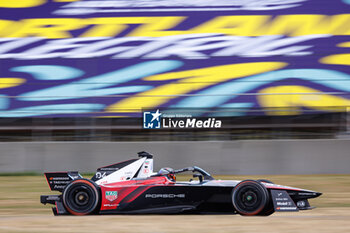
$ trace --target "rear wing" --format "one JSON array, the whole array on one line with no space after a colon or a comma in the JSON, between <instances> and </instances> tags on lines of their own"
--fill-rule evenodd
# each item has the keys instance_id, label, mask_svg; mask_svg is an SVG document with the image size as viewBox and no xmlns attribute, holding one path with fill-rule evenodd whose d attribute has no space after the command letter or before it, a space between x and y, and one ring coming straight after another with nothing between
<instances>
[{"instance_id":1,"label":"rear wing","mask_svg":"<svg viewBox=\"0 0 350 233\"><path fill-rule=\"evenodd\" d=\"M58 191L62 192L66 185L70 183L71 181L83 177L76 171L72 171L70 172L50 172L44 173L48 184L52 192L53 191Z\"/></svg>"},{"instance_id":2,"label":"rear wing","mask_svg":"<svg viewBox=\"0 0 350 233\"><path fill-rule=\"evenodd\" d=\"M136 178L145 178L149 177L154 174L153 171L153 156L147 152L143 151L138 153L139 159L133 159L102 167L98 168L95 174L91 179L93 181L98 185L111 183L129 180ZM65 187L69 183L74 180L83 177L76 171L69 172L50 172L44 173L49 186L52 191L58 191L62 192Z\"/></svg>"},{"instance_id":3,"label":"rear wing","mask_svg":"<svg viewBox=\"0 0 350 233\"><path fill-rule=\"evenodd\" d=\"M95 182L98 185L112 183L129 180L136 178L145 178L150 177L153 173L153 156L147 152L143 151L138 153L139 159L133 159L102 167L98 168L97 171L91 180Z\"/></svg>"}]
</instances>

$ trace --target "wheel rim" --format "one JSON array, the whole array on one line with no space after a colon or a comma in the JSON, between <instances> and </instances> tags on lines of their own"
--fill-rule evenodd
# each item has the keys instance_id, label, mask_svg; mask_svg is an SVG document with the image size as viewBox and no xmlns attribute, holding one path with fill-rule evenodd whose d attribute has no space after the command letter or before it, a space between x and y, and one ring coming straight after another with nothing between
<instances>
[{"instance_id":1,"label":"wheel rim","mask_svg":"<svg viewBox=\"0 0 350 233\"><path fill-rule=\"evenodd\" d=\"M260 194L261 193L260 190L253 186L245 186L247 187L243 187L237 192L237 196L240 201L237 203L241 210L245 211L246 212L250 212L254 211L260 207L263 201Z\"/></svg>"},{"instance_id":2,"label":"wheel rim","mask_svg":"<svg viewBox=\"0 0 350 233\"><path fill-rule=\"evenodd\" d=\"M245 206L249 206L249 207L253 206L257 203L258 199L256 193L253 192L253 190L249 190L242 194L242 202Z\"/></svg>"},{"instance_id":3,"label":"wheel rim","mask_svg":"<svg viewBox=\"0 0 350 233\"><path fill-rule=\"evenodd\" d=\"M84 191L82 191L78 192L76 195L75 193L75 197L74 199L76 204L80 206L83 206L87 204L89 200L89 198L88 193Z\"/></svg>"},{"instance_id":4,"label":"wheel rim","mask_svg":"<svg viewBox=\"0 0 350 233\"><path fill-rule=\"evenodd\" d=\"M237 186L234 190L233 195L233 203L235 208L240 214L247 215L255 215L260 213L264 208L268 201L268 195L264 187L261 187L260 183L256 183L253 181L245 181L247 182L243 182Z\"/></svg>"},{"instance_id":5,"label":"wheel rim","mask_svg":"<svg viewBox=\"0 0 350 233\"><path fill-rule=\"evenodd\" d=\"M89 214L95 210L97 206L98 202L98 194L96 188L89 184L81 181L81 182L72 183L68 186L65 189L63 197L64 203L68 211L73 214L78 215L82 215Z\"/></svg>"}]
</instances>

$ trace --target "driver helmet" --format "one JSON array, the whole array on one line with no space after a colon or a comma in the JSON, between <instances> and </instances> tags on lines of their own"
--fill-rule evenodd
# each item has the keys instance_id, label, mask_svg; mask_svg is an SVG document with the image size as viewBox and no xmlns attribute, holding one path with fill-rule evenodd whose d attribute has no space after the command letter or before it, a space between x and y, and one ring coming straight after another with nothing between
<instances>
[{"instance_id":1,"label":"driver helmet","mask_svg":"<svg viewBox=\"0 0 350 233\"><path fill-rule=\"evenodd\" d=\"M175 182L176 180L176 176L174 172L174 169L167 167L163 168L161 168L158 173L159 176L165 176L170 180Z\"/></svg>"}]
</instances>

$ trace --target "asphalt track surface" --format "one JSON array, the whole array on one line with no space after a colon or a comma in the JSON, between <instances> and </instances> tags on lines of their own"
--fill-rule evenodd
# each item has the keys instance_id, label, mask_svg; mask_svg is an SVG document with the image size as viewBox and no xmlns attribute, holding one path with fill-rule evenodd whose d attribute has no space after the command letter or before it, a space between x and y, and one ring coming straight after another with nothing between
<instances>
[{"instance_id":1,"label":"asphalt track surface","mask_svg":"<svg viewBox=\"0 0 350 233\"><path fill-rule=\"evenodd\" d=\"M323 175L321 176L267 176L259 178L268 178L278 182L292 180L283 184L312 189L325 193L320 197L311 201L311 204L320 207L309 211L277 213L267 217L245 217L237 215L118 215L96 216L53 216L49 206L39 205L39 194L49 194L45 180L41 177L0 177L0 232L65 232L109 232L142 233L183 232L200 233L213 232L267 232L271 233L278 232L300 232L321 233L337 232L346 233L350 232L350 175Z\"/></svg>"}]
</instances>

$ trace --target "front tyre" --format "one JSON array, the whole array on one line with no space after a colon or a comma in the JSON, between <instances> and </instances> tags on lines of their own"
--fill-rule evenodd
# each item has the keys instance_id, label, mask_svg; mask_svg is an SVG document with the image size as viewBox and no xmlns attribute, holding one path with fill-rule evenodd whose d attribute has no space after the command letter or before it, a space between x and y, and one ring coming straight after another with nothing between
<instances>
[{"instance_id":1,"label":"front tyre","mask_svg":"<svg viewBox=\"0 0 350 233\"><path fill-rule=\"evenodd\" d=\"M237 184L233 191L232 196L232 200L234 207L239 214L248 216L257 215L261 214L263 210L265 210L269 203L269 194L267 190L264 185L260 184L260 182L253 180L245 180Z\"/></svg>"},{"instance_id":2,"label":"front tyre","mask_svg":"<svg viewBox=\"0 0 350 233\"><path fill-rule=\"evenodd\" d=\"M83 179L78 179L73 181L65 187L62 197L64 205L69 213L76 215L86 215L94 213L98 209L98 205L100 201L99 187L91 180Z\"/></svg>"}]
</instances>

